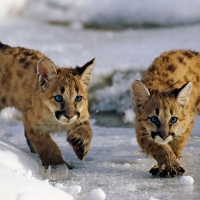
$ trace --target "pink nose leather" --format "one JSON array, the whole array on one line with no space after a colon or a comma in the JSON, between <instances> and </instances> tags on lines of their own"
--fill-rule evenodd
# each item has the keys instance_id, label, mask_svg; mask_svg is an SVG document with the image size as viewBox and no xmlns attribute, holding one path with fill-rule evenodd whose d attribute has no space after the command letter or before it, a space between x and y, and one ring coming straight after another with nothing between
<instances>
[{"instance_id":1,"label":"pink nose leather","mask_svg":"<svg viewBox=\"0 0 200 200\"><path fill-rule=\"evenodd\" d=\"M69 121L73 116L66 116L66 117Z\"/></svg>"}]
</instances>

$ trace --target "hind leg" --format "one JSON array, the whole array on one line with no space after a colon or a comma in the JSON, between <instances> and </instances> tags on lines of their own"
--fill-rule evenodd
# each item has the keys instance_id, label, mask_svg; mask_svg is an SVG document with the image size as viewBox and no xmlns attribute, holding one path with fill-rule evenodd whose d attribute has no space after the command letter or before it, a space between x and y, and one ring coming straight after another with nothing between
<instances>
[{"instance_id":1,"label":"hind leg","mask_svg":"<svg viewBox=\"0 0 200 200\"><path fill-rule=\"evenodd\" d=\"M28 145L30 149L31 154L32 153L36 153L33 147L33 146L30 141L26 133L26 130L24 131L26 140Z\"/></svg>"}]
</instances>

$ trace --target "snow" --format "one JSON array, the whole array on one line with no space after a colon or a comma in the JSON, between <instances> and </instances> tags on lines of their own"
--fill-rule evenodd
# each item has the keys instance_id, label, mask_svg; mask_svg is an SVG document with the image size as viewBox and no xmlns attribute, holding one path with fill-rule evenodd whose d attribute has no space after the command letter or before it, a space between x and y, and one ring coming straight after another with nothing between
<instances>
[{"instance_id":1,"label":"snow","mask_svg":"<svg viewBox=\"0 0 200 200\"><path fill-rule=\"evenodd\" d=\"M79 0L70 1L72 0L60 0L56 2L52 0L46 0L39 3L39 0L29 1L27 8L24 15L32 19L44 20L56 22L70 23L71 27L75 27L79 29L85 26L92 26L108 28L118 28L139 26L139 27L144 25L151 26L164 26L184 24L195 23L200 22L200 16L199 9L200 5L199 1L195 0L172 0L164 0L160 1L154 0L149 0L147 3L146 0L123 0L125 1L117 0L101 0L101 2L94 0L85 0L84 3ZM34 8L37 6L37 9Z\"/></svg>"},{"instance_id":2,"label":"snow","mask_svg":"<svg viewBox=\"0 0 200 200\"><path fill-rule=\"evenodd\" d=\"M87 0L83 1L60 0L56 1L50 0L0 0L0 41L13 46L21 46L38 50L42 52L54 61L58 66L79 66L96 57L97 61L94 69L92 82L89 95L90 99L91 122L93 131L93 137L88 155L84 161L79 161L66 140L66 133L52 134L53 138L60 148L64 158L68 163L74 165L74 169L68 171L64 166L50 167L46 170L42 169L37 155L31 154L25 140L23 127L20 113L11 107L2 111L0 115L0 195L2 200L19 199L65 199L88 200L92 192L99 188L103 191L107 200L118 199L132 200L137 199L151 200L162 199L199 199L200 193L200 133L200 118L196 117L192 134L183 152L183 158L178 161L186 170L185 176L193 177L194 183L188 185L180 184L180 177L170 178L155 178L148 172L155 163L153 159L146 156L138 146L135 135L134 123L131 124L132 128L123 128L134 120L132 101L131 84L136 79L140 79L143 72L155 58L165 51L173 49L191 49L195 51L200 51L200 46L199 1L195 0L176 0L172 1L166 0L160 2L153 0L148 1L142 0L127 0L123 1L117 0L103 1ZM146 28L134 29L134 24L141 26L151 23L161 28ZM85 29L86 23L94 27L103 26L104 30L95 28ZM101 126L96 125L97 121L96 116L103 121ZM104 197L96 191L96 196ZM113 124L116 128L111 127Z\"/></svg>"},{"instance_id":3,"label":"snow","mask_svg":"<svg viewBox=\"0 0 200 200\"><path fill-rule=\"evenodd\" d=\"M25 200L46 199L53 200L57 198L62 199L66 199L71 200L74 198L67 193L62 191L57 188L52 186L48 181L42 181L42 178L39 173L39 164L37 160L26 152L22 151L21 149L9 142L1 138L0 139L0 183L1 187L0 194L2 200L7 200L16 199Z\"/></svg>"},{"instance_id":4,"label":"snow","mask_svg":"<svg viewBox=\"0 0 200 200\"><path fill-rule=\"evenodd\" d=\"M189 176L182 176L180 179L180 184L188 185L192 185L194 182L194 181L193 177Z\"/></svg>"},{"instance_id":5,"label":"snow","mask_svg":"<svg viewBox=\"0 0 200 200\"><path fill-rule=\"evenodd\" d=\"M91 191L89 198L91 200L105 200L106 196L102 189L100 188L96 189L95 189Z\"/></svg>"}]
</instances>

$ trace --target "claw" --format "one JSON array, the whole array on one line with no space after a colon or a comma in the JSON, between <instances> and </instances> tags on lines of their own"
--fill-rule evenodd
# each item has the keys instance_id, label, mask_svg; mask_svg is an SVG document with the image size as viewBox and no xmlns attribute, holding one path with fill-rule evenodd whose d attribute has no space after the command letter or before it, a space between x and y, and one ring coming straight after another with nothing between
<instances>
[{"instance_id":1,"label":"claw","mask_svg":"<svg viewBox=\"0 0 200 200\"><path fill-rule=\"evenodd\" d=\"M149 172L154 176L158 175L159 168L158 165L156 165L152 167Z\"/></svg>"},{"instance_id":2,"label":"claw","mask_svg":"<svg viewBox=\"0 0 200 200\"><path fill-rule=\"evenodd\" d=\"M84 153L84 146L82 141L78 139L73 139L75 138L71 139L68 139L68 141L72 147L74 151L80 160L83 160L85 154Z\"/></svg>"},{"instance_id":3,"label":"claw","mask_svg":"<svg viewBox=\"0 0 200 200\"><path fill-rule=\"evenodd\" d=\"M64 163L67 165L68 169L73 169L75 167L71 165L70 165L66 162Z\"/></svg>"},{"instance_id":4,"label":"claw","mask_svg":"<svg viewBox=\"0 0 200 200\"><path fill-rule=\"evenodd\" d=\"M184 168L180 167L178 169L179 175L183 175L185 172Z\"/></svg>"},{"instance_id":5,"label":"claw","mask_svg":"<svg viewBox=\"0 0 200 200\"><path fill-rule=\"evenodd\" d=\"M178 174L174 169L170 168L169 171L169 173L171 177L175 177L176 175L177 174Z\"/></svg>"},{"instance_id":6,"label":"claw","mask_svg":"<svg viewBox=\"0 0 200 200\"><path fill-rule=\"evenodd\" d=\"M156 165L154 167L153 166L149 172L153 175L153 176L158 175L161 177L165 177L169 175L169 176L174 177L177 175L182 175L186 172L185 171L182 167L175 168L177 167L171 167L169 168L164 164L160 166Z\"/></svg>"}]
</instances>

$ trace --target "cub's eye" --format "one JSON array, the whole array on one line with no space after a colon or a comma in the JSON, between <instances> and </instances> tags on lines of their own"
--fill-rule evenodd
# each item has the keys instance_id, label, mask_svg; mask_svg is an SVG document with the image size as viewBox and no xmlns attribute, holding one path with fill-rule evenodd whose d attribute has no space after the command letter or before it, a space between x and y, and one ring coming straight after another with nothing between
<instances>
[{"instance_id":1,"label":"cub's eye","mask_svg":"<svg viewBox=\"0 0 200 200\"><path fill-rule=\"evenodd\" d=\"M172 123L176 123L177 121L177 117L171 117L170 122Z\"/></svg>"},{"instance_id":2,"label":"cub's eye","mask_svg":"<svg viewBox=\"0 0 200 200\"><path fill-rule=\"evenodd\" d=\"M58 95L54 96L55 101L60 102L64 101L63 100L63 99L62 95Z\"/></svg>"},{"instance_id":3,"label":"cub's eye","mask_svg":"<svg viewBox=\"0 0 200 200\"><path fill-rule=\"evenodd\" d=\"M75 100L76 102L80 102L82 100L82 96L76 96Z\"/></svg>"},{"instance_id":4,"label":"cub's eye","mask_svg":"<svg viewBox=\"0 0 200 200\"><path fill-rule=\"evenodd\" d=\"M150 121L153 123L158 123L159 121L158 117L156 116L152 116L151 118L150 116Z\"/></svg>"}]
</instances>

